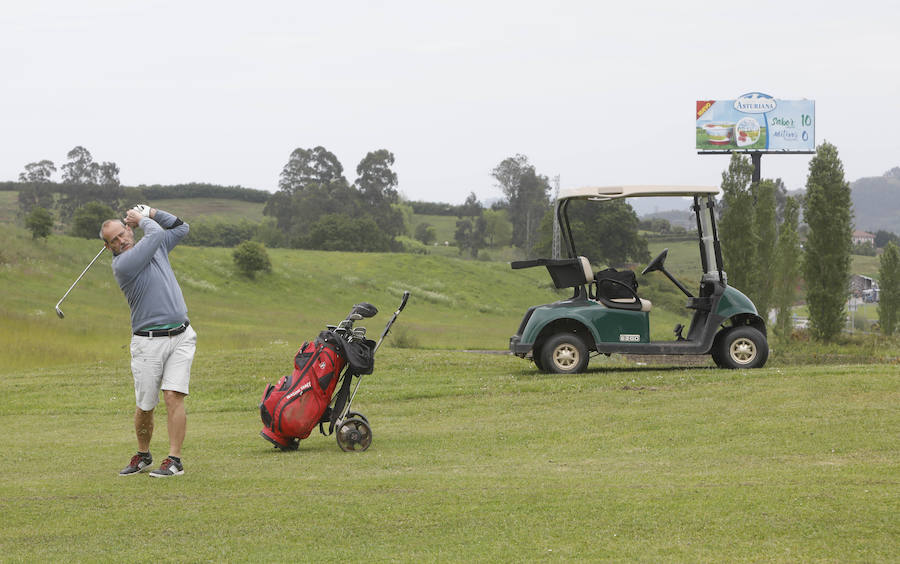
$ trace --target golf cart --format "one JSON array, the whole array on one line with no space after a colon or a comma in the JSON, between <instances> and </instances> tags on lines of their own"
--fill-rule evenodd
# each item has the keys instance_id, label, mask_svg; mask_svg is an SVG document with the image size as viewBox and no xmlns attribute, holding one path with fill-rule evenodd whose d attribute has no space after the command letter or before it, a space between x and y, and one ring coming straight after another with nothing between
<instances>
[{"instance_id":1,"label":"golf cart","mask_svg":"<svg viewBox=\"0 0 900 564\"><path fill-rule=\"evenodd\" d=\"M513 269L545 266L557 289L574 288L574 295L568 299L529 308L509 345L512 354L533 361L540 371L555 373L580 373L587 367L590 354L691 355L710 354L717 366L724 368L758 368L765 364L768 354L765 322L750 299L727 283L715 223L714 196L719 190L713 187L636 186L571 188L561 192L555 209L568 258L527 260L510 263ZM693 197L703 274L700 283L698 295L694 295L665 268L668 249L664 250L643 269L642 276L659 270L686 295L686 308L694 312L686 337L682 335L683 326L676 326L674 341L651 341L649 327L651 302L638 296L635 274L628 270L620 272L610 269L593 272L587 258L577 254L568 215L569 204L574 200L601 202L631 197L657 197L661 196Z\"/></svg>"}]
</instances>

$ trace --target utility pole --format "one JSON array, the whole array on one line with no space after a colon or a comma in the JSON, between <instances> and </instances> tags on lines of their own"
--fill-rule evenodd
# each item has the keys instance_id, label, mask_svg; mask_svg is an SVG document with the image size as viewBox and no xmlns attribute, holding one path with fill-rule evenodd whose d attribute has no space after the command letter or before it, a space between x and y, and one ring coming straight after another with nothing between
<instances>
[{"instance_id":1,"label":"utility pole","mask_svg":"<svg viewBox=\"0 0 900 564\"><path fill-rule=\"evenodd\" d=\"M553 218L553 227L552 250L551 258L556 259L560 258L560 228L556 211L556 207L558 204L560 176L558 175L554 177L555 190L553 211L554 209Z\"/></svg>"}]
</instances>

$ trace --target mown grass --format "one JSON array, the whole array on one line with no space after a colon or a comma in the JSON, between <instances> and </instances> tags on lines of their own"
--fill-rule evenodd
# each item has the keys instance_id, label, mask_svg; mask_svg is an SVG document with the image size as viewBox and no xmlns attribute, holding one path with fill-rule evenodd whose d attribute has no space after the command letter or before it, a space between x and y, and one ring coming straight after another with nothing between
<instances>
[{"instance_id":1,"label":"mown grass","mask_svg":"<svg viewBox=\"0 0 900 564\"><path fill-rule=\"evenodd\" d=\"M364 453L341 453L333 439L314 434L294 453L278 453L257 435L260 427L256 404L264 386L290 368L290 357L277 345L238 350L212 350L201 342L193 374L184 477L166 481L115 476L133 450L131 419L133 404L127 360L5 373L0 380L0 425L5 463L0 471L0 550L7 561L155 561L308 561L328 559L380 561L574 561L717 562L754 561L891 562L900 554L897 430L900 423L896 366L818 366L749 372L636 366L621 359L565 379L539 374L521 360L502 355L381 348L374 374L365 378L354 406L367 415L375 432L372 447ZM160 407L152 449L158 461L165 455L165 407Z\"/></svg>"},{"instance_id":2,"label":"mown grass","mask_svg":"<svg viewBox=\"0 0 900 564\"><path fill-rule=\"evenodd\" d=\"M178 215L198 222L235 221L247 220L254 223L264 220L263 210L266 203L248 202L238 200L219 198L178 198L176 199L161 199L150 202L151 206L166 210L177 210Z\"/></svg>"}]
</instances>

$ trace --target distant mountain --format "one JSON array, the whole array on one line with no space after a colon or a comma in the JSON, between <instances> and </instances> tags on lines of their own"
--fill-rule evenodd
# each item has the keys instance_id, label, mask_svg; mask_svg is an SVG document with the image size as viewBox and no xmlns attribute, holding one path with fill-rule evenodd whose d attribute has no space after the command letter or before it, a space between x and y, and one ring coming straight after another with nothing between
<instances>
[{"instance_id":1,"label":"distant mountain","mask_svg":"<svg viewBox=\"0 0 900 564\"><path fill-rule=\"evenodd\" d=\"M859 179L851 183L851 197L854 209L854 223L856 228L874 233L879 230L884 230L900 234L900 167L896 167L879 177L868 177Z\"/></svg>"},{"instance_id":2,"label":"distant mountain","mask_svg":"<svg viewBox=\"0 0 900 564\"><path fill-rule=\"evenodd\" d=\"M854 228L874 233L883 229L900 235L900 167L895 167L881 176L861 178L850 183L852 204L854 209ZM695 222L692 212L685 210L668 210L651 213L642 213L638 209L638 214L641 219L660 218L668 220L672 225L681 225L689 229L693 227ZM789 196L796 197L805 195L805 190L788 191Z\"/></svg>"}]
</instances>

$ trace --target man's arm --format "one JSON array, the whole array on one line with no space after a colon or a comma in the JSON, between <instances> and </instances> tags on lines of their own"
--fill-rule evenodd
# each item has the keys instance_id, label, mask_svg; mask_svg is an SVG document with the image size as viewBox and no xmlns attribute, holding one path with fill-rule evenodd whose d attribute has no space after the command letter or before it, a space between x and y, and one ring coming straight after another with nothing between
<instances>
[{"instance_id":1,"label":"man's arm","mask_svg":"<svg viewBox=\"0 0 900 564\"><path fill-rule=\"evenodd\" d=\"M122 280L131 280L146 267L156 251L164 241L164 229L151 219L146 217L135 218L130 215L134 212L130 210L126 221L130 225L137 219L139 226L144 230L144 236L131 249L118 255L115 262L115 269L117 276Z\"/></svg>"},{"instance_id":2,"label":"man's arm","mask_svg":"<svg viewBox=\"0 0 900 564\"><path fill-rule=\"evenodd\" d=\"M165 229L165 244L167 251L171 251L189 231L189 225L174 215L159 209L150 209L150 217Z\"/></svg>"}]
</instances>

